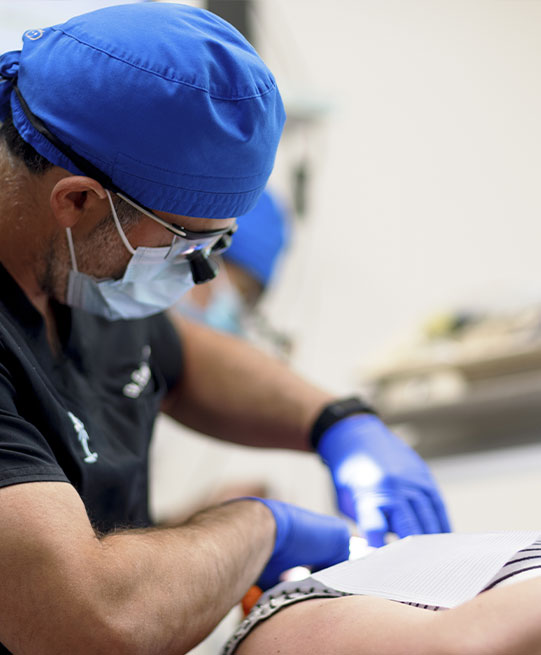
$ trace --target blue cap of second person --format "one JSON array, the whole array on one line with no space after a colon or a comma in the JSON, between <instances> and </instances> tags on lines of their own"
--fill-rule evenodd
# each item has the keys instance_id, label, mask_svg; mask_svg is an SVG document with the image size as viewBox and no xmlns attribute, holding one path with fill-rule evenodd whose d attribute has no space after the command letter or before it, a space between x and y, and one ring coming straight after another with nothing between
<instances>
[{"instance_id":1,"label":"blue cap of second person","mask_svg":"<svg viewBox=\"0 0 541 655\"><path fill-rule=\"evenodd\" d=\"M224 253L223 257L247 271L265 287L269 284L275 272L280 256L289 244L291 233L289 215L284 206L274 193L267 189L263 193L254 209L237 219L238 228L233 237L231 245Z\"/></svg>"},{"instance_id":2,"label":"blue cap of second person","mask_svg":"<svg viewBox=\"0 0 541 655\"><path fill-rule=\"evenodd\" d=\"M174 3L139 3L108 7L78 16L61 25L30 30L23 35L23 49L0 56L0 119L5 117L10 100L14 123L21 136L49 161L78 175L82 172L33 128L22 109L10 82L15 81L30 110L39 117L55 136L110 177L118 188L149 208L182 215L212 218L224 218L245 214L253 208L271 172L286 115L274 77L245 38L227 22L205 10Z\"/></svg>"}]
</instances>

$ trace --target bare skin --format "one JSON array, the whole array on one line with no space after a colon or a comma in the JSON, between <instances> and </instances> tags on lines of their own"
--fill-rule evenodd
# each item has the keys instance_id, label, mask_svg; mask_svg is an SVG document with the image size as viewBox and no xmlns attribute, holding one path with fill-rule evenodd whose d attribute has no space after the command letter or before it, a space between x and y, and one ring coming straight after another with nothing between
<instances>
[{"instance_id":1,"label":"bare skin","mask_svg":"<svg viewBox=\"0 0 541 655\"><path fill-rule=\"evenodd\" d=\"M241 267L230 261L226 261L225 264L228 276L231 281L241 293L248 307L253 308L258 302L263 294L264 288L261 282L253 277Z\"/></svg>"},{"instance_id":2,"label":"bare skin","mask_svg":"<svg viewBox=\"0 0 541 655\"><path fill-rule=\"evenodd\" d=\"M52 320L49 306L52 297L63 303L65 298L67 279L71 265L68 254L65 229L71 227L79 269L98 278L107 277L117 278L121 276L131 256L117 232L112 229L106 241L99 234L103 221L111 213L105 189L97 182L87 177L73 175L61 168L54 167L41 176L32 176L19 166L17 173L18 182L16 191L18 199L15 203L6 195L13 192L8 186L0 196L0 203L3 208L0 224L11 229L5 229L0 246L0 261L25 292L32 303L42 314L49 325ZM142 245L151 247L171 244L173 234L141 213L141 220L130 228L127 236L133 248ZM202 231L220 228L233 223L234 219L210 219L187 217L156 211L160 217L195 231Z\"/></svg>"},{"instance_id":3,"label":"bare skin","mask_svg":"<svg viewBox=\"0 0 541 655\"><path fill-rule=\"evenodd\" d=\"M163 411L180 422L198 431L237 443L256 446L288 448L307 451L309 430L320 410L332 397L293 373L286 365L231 335L216 332L203 325L190 322L177 316L171 316L183 339L185 375L163 404Z\"/></svg>"},{"instance_id":4,"label":"bare skin","mask_svg":"<svg viewBox=\"0 0 541 655\"><path fill-rule=\"evenodd\" d=\"M297 655L304 652L313 655L470 655L541 655L541 627L538 608L541 597L541 578L487 591L466 604L450 610L435 612L420 609L384 599L365 596L354 596L331 599L316 599L304 601L284 609L258 626L239 646L235 655Z\"/></svg>"},{"instance_id":5,"label":"bare skin","mask_svg":"<svg viewBox=\"0 0 541 655\"><path fill-rule=\"evenodd\" d=\"M258 577L273 549L276 526L270 512L263 504L247 500L209 509L180 527L126 532L104 537L94 533L81 500L74 488L65 483L35 482L0 488L0 613L0 642L19 655L110 654L182 654L204 638ZM119 277L131 257L115 229L107 228L110 209L104 188L95 181L55 167L39 177L31 174L0 150L0 230L0 260L45 320L52 351L59 348L51 300L64 301L70 262L65 229L71 228L79 270L96 277ZM310 424L330 396L299 379L286 368L236 340L180 321L187 366L177 387L163 403L172 416L215 435L255 444L305 448ZM132 246L162 246L171 243L171 233L144 215L125 232ZM233 221L183 217L156 211L163 218L197 231L217 229Z\"/></svg>"},{"instance_id":6,"label":"bare skin","mask_svg":"<svg viewBox=\"0 0 541 655\"><path fill-rule=\"evenodd\" d=\"M100 538L93 531L80 498L72 486L64 483L43 482L16 485L0 489L0 521L3 537L0 541L0 607L2 614L0 639L10 651L21 655L50 654L182 654L195 646L240 599L261 570L272 551L274 524L271 513L259 502L245 501L228 504L198 514L182 527L164 529L134 530Z\"/></svg>"}]
</instances>

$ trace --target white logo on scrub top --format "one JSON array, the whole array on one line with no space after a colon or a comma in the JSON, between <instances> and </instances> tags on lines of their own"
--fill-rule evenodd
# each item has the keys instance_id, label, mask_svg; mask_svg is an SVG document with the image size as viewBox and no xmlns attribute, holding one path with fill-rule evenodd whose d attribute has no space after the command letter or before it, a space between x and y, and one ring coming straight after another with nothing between
<instances>
[{"instance_id":1,"label":"white logo on scrub top","mask_svg":"<svg viewBox=\"0 0 541 655\"><path fill-rule=\"evenodd\" d=\"M139 397L147 385L151 377L151 371L148 363L151 352L151 348L149 345L145 345L142 350L142 360L138 368L133 371L131 375L131 382L127 383L123 388L123 393L126 397L133 398Z\"/></svg>"},{"instance_id":2,"label":"white logo on scrub top","mask_svg":"<svg viewBox=\"0 0 541 655\"><path fill-rule=\"evenodd\" d=\"M76 417L73 413L68 411L68 415L72 422L85 455L84 462L89 463L94 463L98 459L98 455L96 452L92 452L89 448L88 442L90 438L82 421Z\"/></svg>"}]
</instances>

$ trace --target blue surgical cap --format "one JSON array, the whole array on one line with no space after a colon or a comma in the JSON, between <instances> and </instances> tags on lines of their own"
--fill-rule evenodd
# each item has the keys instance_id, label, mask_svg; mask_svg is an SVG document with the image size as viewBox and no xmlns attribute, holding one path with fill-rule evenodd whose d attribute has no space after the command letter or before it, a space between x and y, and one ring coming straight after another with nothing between
<instances>
[{"instance_id":1,"label":"blue surgical cap","mask_svg":"<svg viewBox=\"0 0 541 655\"><path fill-rule=\"evenodd\" d=\"M285 117L282 101L273 76L248 41L229 23L205 10L174 3L137 3L102 8L49 28L28 30L23 36L23 48L0 56L0 120L6 118L10 101L14 123L22 138L52 163L79 175L83 172L31 125L13 88L14 81L32 113L42 120L53 135L109 177L116 187L146 207L182 215L211 218L223 218L241 215L253 208L271 172Z\"/></svg>"},{"instance_id":2,"label":"blue surgical cap","mask_svg":"<svg viewBox=\"0 0 541 655\"><path fill-rule=\"evenodd\" d=\"M231 261L248 272L260 282L264 287L268 285L274 273L280 255L289 243L290 237L290 227L288 214L280 201L267 190L263 193L254 209L237 219L238 228L233 237L231 246L223 255L224 259Z\"/></svg>"}]
</instances>

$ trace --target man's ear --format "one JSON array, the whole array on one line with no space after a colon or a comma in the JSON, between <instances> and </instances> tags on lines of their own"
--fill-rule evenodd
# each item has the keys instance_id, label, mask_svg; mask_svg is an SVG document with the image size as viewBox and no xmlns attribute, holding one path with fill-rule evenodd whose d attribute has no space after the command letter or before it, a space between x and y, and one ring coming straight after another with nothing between
<instances>
[{"instance_id":1,"label":"man's ear","mask_svg":"<svg viewBox=\"0 0 541 655\"><path fill-rule=\"evenodd\" d=\"M57 221L63 227L73 227L84 215L95 215L96 219L103 218L107 204L107 194L101 184L91 178L82 176L68 176L59 180L52 189L50 196L50 206Z\"/></svg>"}]
</instances>

